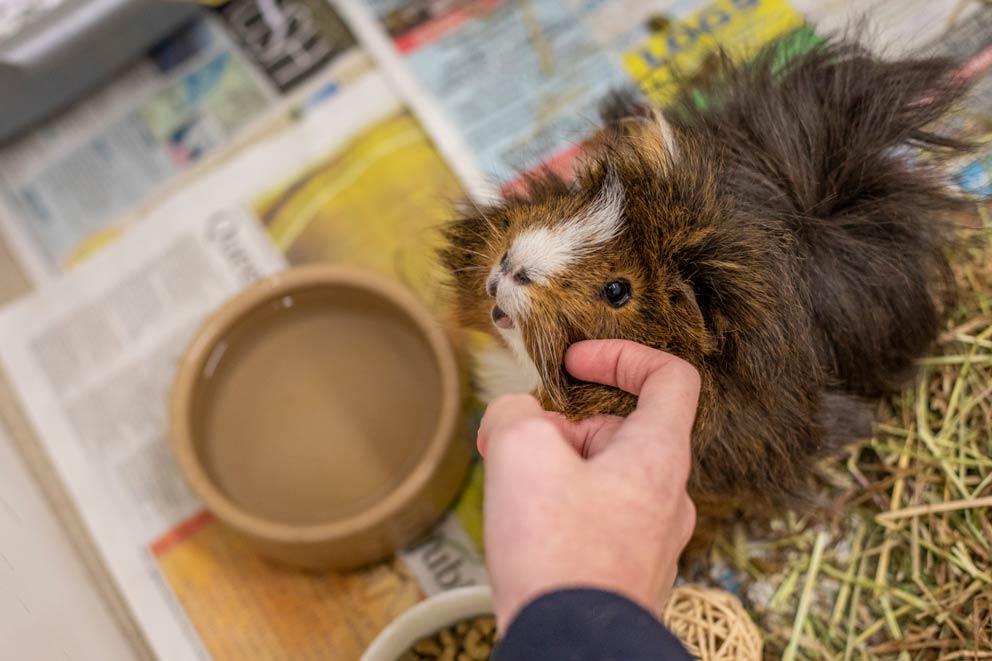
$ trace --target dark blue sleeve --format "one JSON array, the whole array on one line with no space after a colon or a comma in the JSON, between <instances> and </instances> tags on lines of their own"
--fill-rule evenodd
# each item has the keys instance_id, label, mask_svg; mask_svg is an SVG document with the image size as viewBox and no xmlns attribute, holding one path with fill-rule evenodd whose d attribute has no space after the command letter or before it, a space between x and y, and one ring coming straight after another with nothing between
<instances>
[{"instance_id":1,"label":"dark blue sleeve","mask_svg":"<svg viewBox=\"0 0 992 661\"><path fill-rule=\"evenodd\" d=\"M667 628L646 610L629 600L614 593L595 589L567 589L543 595L526 606L511 623L503 638L496 647L493 661L547 661L551 660L574 661L689 661L693 659L680 642Z\"/></svg>"}]
</instances>

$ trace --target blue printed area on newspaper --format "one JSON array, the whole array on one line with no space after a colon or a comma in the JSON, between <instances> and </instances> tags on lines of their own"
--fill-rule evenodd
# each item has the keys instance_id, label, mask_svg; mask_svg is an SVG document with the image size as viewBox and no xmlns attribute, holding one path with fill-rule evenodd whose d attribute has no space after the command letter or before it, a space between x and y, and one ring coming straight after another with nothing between
<instances>
[{"instance_id":1,"label":"blue printed area on newspaper","mask_svg":"<svg viewBox=\"0 0 992 661\"><path fill-rule=\"evenodd\" d=\"M476 156L484 172L503 184L517 175L570 148L595 128L598 102L610 88L629 83L629 79L614 60L596 42L579 15L555 0L530 3L510 3L477 17L406 54L406 61L422 84L435 96Z\"/></svg>"}]
</instances>

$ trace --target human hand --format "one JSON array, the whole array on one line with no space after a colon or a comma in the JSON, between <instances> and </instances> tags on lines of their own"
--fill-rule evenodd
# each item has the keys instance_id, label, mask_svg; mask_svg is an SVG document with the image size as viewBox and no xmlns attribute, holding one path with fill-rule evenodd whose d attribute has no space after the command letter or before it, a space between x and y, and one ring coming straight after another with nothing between
<instances>
[{"instance_id":1,"label":"human hand","mask_svg":"<svg viewBox=\"0 0 992 661\"><path fill-rule=\"evenodd\" d=\"M686 490L691 461L690 438L698 399L699 375L691 365L669 354L627 341L603 340L576 343L566 352L565 367L578 379L618 387L639 397L637 409L626 418L599 416L576 423L543 411L533 397L518 394L501 398L489 405L480 427L478 444L485 461L485 537L487 561L492 581L497 622L503 631L521 608L540 594L567 587L593 587L617 592L652 610L666 597L676 578L678 558L691 536L695 523L695 509Z\"/></svg>"}]
</instances>

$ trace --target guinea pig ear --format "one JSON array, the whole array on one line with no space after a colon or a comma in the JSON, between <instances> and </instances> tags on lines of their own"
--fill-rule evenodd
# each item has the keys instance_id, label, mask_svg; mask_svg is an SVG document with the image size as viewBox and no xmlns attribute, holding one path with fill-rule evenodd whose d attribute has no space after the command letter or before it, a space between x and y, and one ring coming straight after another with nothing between
<instances>
[{"instance_id":1,"label":"guinea pig ear","mask_svg":"<svg viewBox=\"0 0 992 661\"><path fill-rule=\"evenodd\" d=\"M679 281L671 291L671 300L676 309L680 311L683 317L695 320L695 329L703 328L702 333L694 338L694 345L702 346L706 355L714 352L719 348L721 332L721 325L719 317L714 315L707 304L705 293L696 291L687 281ZM686 333L691 333L692 329L685 329Z\"/></svg>"},{"instance_id":2,"label":"guinea pig ear","mask_svg":"<svg viewBox=\"0 0 992 661\"><path fill-rule=\"evenodd\" d=\"M646 116L632 117L621 120L615 125L615 129L628 144L635 146L642 156L651 156L659 165L664 166L672 165L678 162L679 150L675 133L672 126L660 111L654 108L649 108Z\"/></svg>"},{"instance_id":3,"label":"guinea pig ear","mask_svg":"<svg viewBox=\"0 0 992 661\"><path fill-rule=\"evenodd\" d=\"M665 170L678 162L679 151L675 132L670 124L658 110L650 109L647 116L624 118L601 131L595 133L582 144L583 149L576 163L576 180L580 186L604 179L613 165L622 164L633 155L639 160L650 162L660 169Z\"/></svg>"},{"instance_id":4,"label":"guinea pig ear","mask_svg":"<svg viewBox=\"0 0 992 661\"><path fill-rule=\"evenodd\" d=\"M651 110L651 118L655 125L662 148L667 152L668 159L672 164L677 163L679 156L679 150L674 131L671 125L660 110L653 108Z\"/></svg>"},{"instance_id":5,"label":"guinea pig ear","mask_svg":"<svg viewBox=\"0 0 992 661\"><path fill-rule=\"evenodd\" d=\"M649 117L651 113L651 106L645 96L637 90L629 87L612 90L604 96L599 105L599 117L605 127L614 127L626 120Z\"/></svg>"}]
</instances>

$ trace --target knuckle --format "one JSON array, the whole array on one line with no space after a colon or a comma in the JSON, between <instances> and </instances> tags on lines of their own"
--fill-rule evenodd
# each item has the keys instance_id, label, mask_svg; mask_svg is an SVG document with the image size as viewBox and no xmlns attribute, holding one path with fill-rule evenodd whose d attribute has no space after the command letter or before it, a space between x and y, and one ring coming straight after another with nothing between
<instances>
[{"instance_id":1,"label":"knuckle","mask_svg":"<svg viewBox=\"0 0 992 661\"><path fill-rule=\"evenodd\" d=\"M698 390L701 384L701 378L697 369L692 365L686 361L673 356L670 365L672 376L680 382L692 387Z\"/></svg>"}]
</instances>

